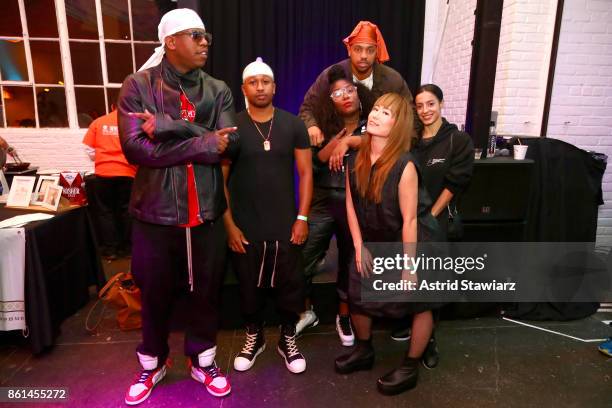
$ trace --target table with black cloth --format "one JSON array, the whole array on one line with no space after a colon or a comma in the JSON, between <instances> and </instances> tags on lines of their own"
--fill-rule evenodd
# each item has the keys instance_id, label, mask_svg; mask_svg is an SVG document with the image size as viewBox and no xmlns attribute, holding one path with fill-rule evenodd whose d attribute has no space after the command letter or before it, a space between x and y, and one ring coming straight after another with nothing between
<instances>
[{"instance_id":1,"label":"table with black cloth","mask_svg":"<svg viewBox=\"0 0 612 408\"><path fill-rule=\"evenodd\" d=\"M25 299L26 321L29 333L29 341L33 353L38 354L54 344L62 322L85 305L89 299L89 287L96 284L100 289L105 281L88 212L88 207L84 206L57 213L54 217L47 220L32 222L25 225L26 242L25 247ZM0 221L16 216L34 212L30 210L9 208L0 205Z\"/></svg>"}]
</instances>

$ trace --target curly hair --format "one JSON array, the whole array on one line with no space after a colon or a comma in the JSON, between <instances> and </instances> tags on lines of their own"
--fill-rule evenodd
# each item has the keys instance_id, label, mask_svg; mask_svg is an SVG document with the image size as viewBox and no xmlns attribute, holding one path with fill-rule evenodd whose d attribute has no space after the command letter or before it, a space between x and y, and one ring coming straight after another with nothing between
<instances>
[{"instance_id":1,"label":"curly hair","mask_svg":"<svg viewBox=\"0 0 612 408\"><path fill-rule=\"evenodd\" d=\"M334 83L340 80L345 80L352 84L356 85L358 97L361 105L360 114L360 120L366 119L374 104L375 98L371 91L360 83L355 84L352 78L348 78L343 68L339 65L334 65L329 70L327 74L328 83L329 83L328 91L321 94L318 102L315 106L313 114L316 121L325 136L325 140L329 140L333 137L345 127L344 120L338 113L330 97L330 93Z\"/></svg>"}]
</instances>

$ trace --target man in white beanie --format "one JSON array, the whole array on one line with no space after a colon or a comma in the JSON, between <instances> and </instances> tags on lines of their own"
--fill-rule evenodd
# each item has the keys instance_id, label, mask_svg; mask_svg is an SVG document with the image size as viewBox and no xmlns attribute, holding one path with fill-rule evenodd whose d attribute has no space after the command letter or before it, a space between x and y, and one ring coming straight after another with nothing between
<instances>
[{"instance_id":1,"label":"man in white beanie","mask_svg":"<svg viewBox=\"0 0 612 408\"><path fill-rule=\"evenodd\" d=\"M129 162L138 165L130 202L130 212L134 219L132 235L133 248L131 269L142 296L142 341L137 348L137 354L142 370L126 392L125 403L135 405L147 399L153 388L166 374L169 351L168 342L170 316L177 293L187 290L189 313L185 337L185 354L189 359L191 377L205 385L208 392L215 396L226 396L232 388L215 363L216 339L219 321L219 294L225 271L225 245L222 223L216 222L226 210L220 161L235 149L238 139L232 94L225 83L213 78L201 70L207 59L211 39L197 13L189 9L175 9L163 15L158 28L161 45L138 72L127 77L123 84L118 101L120 139L123 151Z\"/></svg>"},{"instance_id":2,"label":"man in white beanie","mask_svg":"<svg viewBox=\"0 0 612 408\"><path fill-rule=\"evenodd\" d=\"M240 151L230 165L224 162L223 171L226 181L229 206L224 215L233 266L240 284L241 309L247 325L246 342L234 361L234 369L244 372L252 367L256 358L266 348L263 329L266 295L272 295L281 321L281 334L277 349L289 372L300 373L306 369L306 360L297 347L295 325L304 307L304 285L301 252L308 233L307 219L312 193L312 169L310 145L307 130L299 118L272 105L275 88L273 70L259 58L244 69L242 90L246 100L247 109L236 116L241 133ZM299 209L295 203L294 174L295 166L299 176Z\"/></svg>"}]
</instances>

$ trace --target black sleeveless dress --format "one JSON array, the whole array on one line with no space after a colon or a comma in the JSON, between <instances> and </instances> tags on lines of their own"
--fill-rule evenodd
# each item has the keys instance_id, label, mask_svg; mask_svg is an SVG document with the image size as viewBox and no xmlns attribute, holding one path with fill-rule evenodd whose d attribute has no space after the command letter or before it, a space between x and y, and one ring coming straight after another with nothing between
<instances>
[{"instance_id":1,"label":"black sleeveless dress","mask_svg":"<svg viewBox=\"0 0 612 408\"><path fill-rule=\"evenodd\" d=\"M350 171L349 180L353 204L364 243L385 242L402 242L403 217L401 213L399 198L399 183L404 170L408 163L414 163L418 176L417 235L417 242L444 242L437 221L431 213L432 202L422 182L421 172L417 160L411 152L405 152L400 156L388 175L382 190L382 199L379 204L359 195L356 184L356 177L353 171L356 153L349 155L348 163ZM379 317L399 318L412 314L441 307L442 303L404 302L361 302L361 295L362 278L356 268L354 256L349 273L349 305L352 312ZM370 177L377 171L375 165Z\"/></svg>"}]
</instances>

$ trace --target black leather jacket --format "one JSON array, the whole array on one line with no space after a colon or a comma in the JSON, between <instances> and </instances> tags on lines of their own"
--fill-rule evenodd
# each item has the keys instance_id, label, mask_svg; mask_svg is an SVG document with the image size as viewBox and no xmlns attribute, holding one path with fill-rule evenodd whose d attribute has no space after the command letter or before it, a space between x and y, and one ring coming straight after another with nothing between
<instances>
[{"instance_id":1,"label":"black leather jacket","mask_svg":"<svg viewBox=\"0 0 612 408\"><path fill-rule=\"evenodd\" d=\"M178 73L165 58L160 65L128 76L123 83L118 100L118 116L120 139L123 151L129 162L139 166L133 183L129 211L135 218L145 222L166 225L179 225L188 223L187 164L193 162L199 205L199 216L204 221L214 221L223 214L227 206L221 169L219 164L222 157L217 151L216 140L212 135L214 130L236 125L231 91L224 82L213 78L199 69L183 74ZM156 116L156 129L152 141L141 128L142 120L129 115L130 112L144 112L145 108ZM195 122L190 122L180 119L180 91L181 87L195 106L196 112ZM231 133L229 137L230 143L224 155L232 155L238 147L238 133Z\"/></svg>"}]
</instances>

